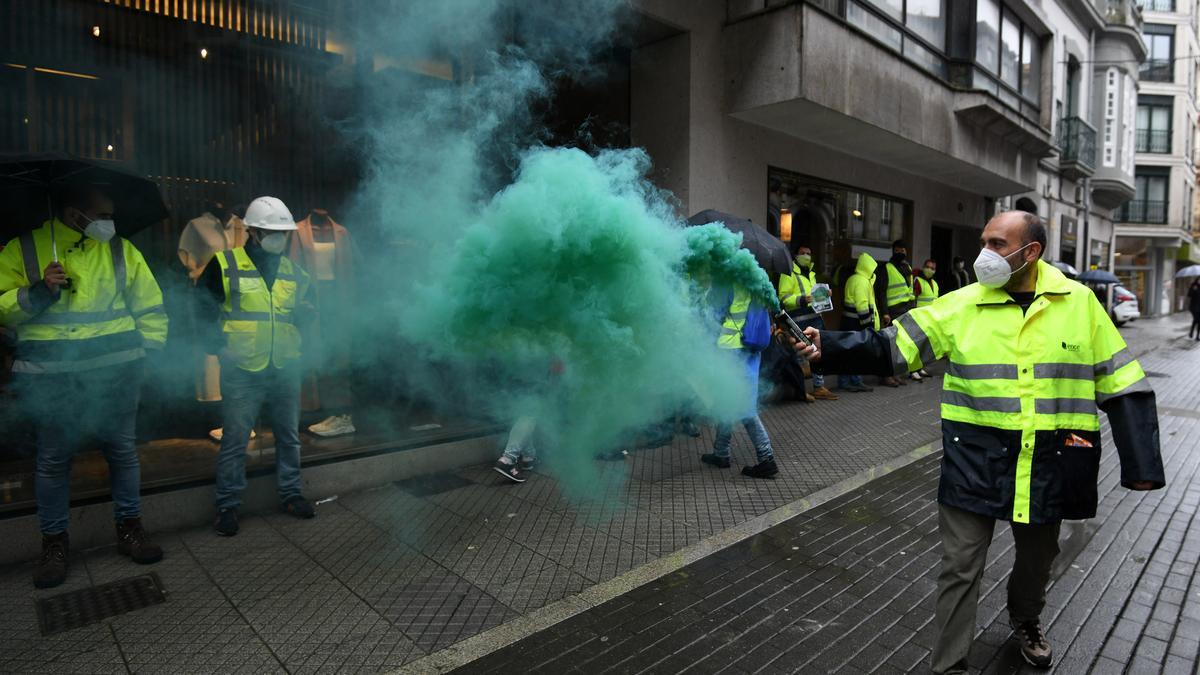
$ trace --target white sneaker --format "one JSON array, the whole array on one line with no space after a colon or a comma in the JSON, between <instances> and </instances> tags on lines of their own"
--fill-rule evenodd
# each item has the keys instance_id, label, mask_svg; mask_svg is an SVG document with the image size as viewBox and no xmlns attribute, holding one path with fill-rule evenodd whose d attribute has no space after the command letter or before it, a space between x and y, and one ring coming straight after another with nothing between
<instances>
[{"instance_id":1,"label":"white sneaker","mask_svg":"<svg viewBox=\"0 0 1200 675\"><path fill-rule=\"evenodd\" d=\"M914 372L910 374L910 379L914 381L920 382L922 379L921 375L917 372Z\"/></svg>"},{"instance_id":2,"label":"white sneaker","mask_svg":"<svg viewBox=\"0 0 1200 675\"><path fill-rule=\"evenodd\" d=\"M332 416L318 423L312 425L308 427L308 431L318 436L325 437L331 437L356 433L356 429L353 424L351 415L342 415L340 416Z\"/></svg>"},{"instance_id":3,"label":"white sneaker","mask_svg":"<svg viewBox=\"0 0 1200 675\"><path fill-rule=\"evenodd\" d=\"M210 430L209 435L211 439L217 442L221 442L223 438L223 428L217 428ZM250 435L251 441L256 437L256 433L252 428Z\"/></svg>"}]
</instances>

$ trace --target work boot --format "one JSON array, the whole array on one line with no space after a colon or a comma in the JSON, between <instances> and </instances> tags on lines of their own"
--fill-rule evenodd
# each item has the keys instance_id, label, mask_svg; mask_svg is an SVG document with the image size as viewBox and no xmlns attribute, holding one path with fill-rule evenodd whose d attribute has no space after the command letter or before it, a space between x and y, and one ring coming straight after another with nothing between
<instances>
[{"instance_id":1,"label":"work boot","mask_svg":"<svg viewBox=\"0 0 1200 675\"><path fill-rule=\"evenodd\" d=\"M238 512L236 508L225 508L219 510L214 523L214 529L218 535L225 536L233 536L237 534L239 530L239 525Z\"/></svg>"},{"instance_id":2,"label":"work boot","mask_svg":"<svg viewBox=\"0 0 1200 675\"><path fill-rule=\"evenodd\" d=\"M816 400L815 395L806 393L805 396L805 402L808 403L814 403Z\"/></svg>"},{"instance_id":3,"label":"work boot","mask_svg":"<svg viewBox=\"0 0 1200 675\"><path fill-rule=\"evenodd\" d=\"M775 460L772 458L761 462L753 466L743 467L741 473L746 476L756 478L771 478L778 474L778 468Z\"/></svg>"},{"instance_id":4,"label":"work boot","mask_svg":"<svg viewBox=\"0 0 1200 675\"><path fill-rule=\"evenodd\" d=\"M818 387L812 392L812 396L818 400L838 400L840 397L825 387Z\"/></svg>"},{"instance_id":5,"label":"work boot","mask_svg":"<svg viewBox=\"0 0 1200 675\"><path fill-rule=\"evenodd\" d=\"M313 505L301 495L296 495L287 499L282 505L283 511L297 518L304 519L309 519L314 518L316 514Z\"/></svg>"},{"instance_id":6,"label":"work boot","mask_svg":"<svg viewBox=\"0 0 1200 675\"><path fill-rule=\"evenodd\" d=\"M67 561L69 550L69 538L66 531L52 535L42 534L42 553L33 575L34 587L43 589L55 587L64 583L67 575Z\"/></svg>"},{"instance_id":7,"label":"work boot","mask_svg":"<svg viewBox=\"0 0 1200 675\"><path fill-rule=\"evenodd\" d=\"M1049 668L1052 664L1052 650L1038 620L1022 622L1014 628L1014 632L1019 641L1022 657L1031 665L1038 668Z\"/></svg>"},{"instance_id":8,"label":"work boot","mask_svg":"<svg viewBox=\"0 0 1200 675\"><path fill-rule=\"evenodd\" d=\"M125 519L116 525L118 552L131 558L137 564L151 564L160 561L163 556L162 547L148 540L140 519L135 517Z\"/></svg>"},{"instance_id":9,"label":"work boot","mask_svg":"<svg viewBox=\"0 0 1200 675\"><path fill-rule=\"evenodd\" d=\"M708 464L715 467L722 468L729 468L731 465L731 459L727 456L724 457L711 453L702 454L701 459L702 463Z\"/></svg>"},{"instance_id":10,"label":"work boot","mask_svg":"<svg viewBox=\"0 0 1200 675\"><path fill-rule=\"evenodd\" d=\"M894 377L885 377L887 378L882 378L880 383L884 386L895 388L902 386L902 383Z\"/></svg>"}]
</instances>

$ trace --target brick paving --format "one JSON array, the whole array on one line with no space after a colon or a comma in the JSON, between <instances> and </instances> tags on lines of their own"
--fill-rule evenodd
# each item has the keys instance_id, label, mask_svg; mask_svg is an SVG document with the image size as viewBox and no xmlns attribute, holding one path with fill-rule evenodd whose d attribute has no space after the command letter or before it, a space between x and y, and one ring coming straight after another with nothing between
<instances>
[{"instance_id":1,"label":"brick paving","mask_svg":"<svg viewBox=\"0 0 1200 675\"><path fill-rule=\"evenodd\" d=\"M936 403L941 381L845 397L839 402L775 406L764 415L783 470L775 481L757 481L700 465L696 457L710 447L712 434L633 454L626 463L601 465L601 494L580 502L567 497L550 475L536 475L525 485L509 485L484 465L385 486L322 504L314 521L296 521L280 514L246 516L239 537L220 539L205 528L160 536L168 558L152 568L134 568L109 548L75 554L67 586L44 592L31 589L28 564L0 569L0 672L382 672L409 665L421 673L472 636L487 645L496 632L644 565L666 560L757 517L939 440ZM552 627L465 667L463 672L533 670L545 672L648 671L908 670L922 665L929 645L931 575L937 559L931 508L937 458L931 457ZM1195 661L1197 603L1195 510L1199 496L1178 482L1168 491L1131 499L1126 492L1106 493L1101 518L1071 531L1064 547L1077 552L1051 590L1054 635L1066 662L1098 667L1155 660L1173 667ZM1172 474L1192 470L1200 415L1194 383L1200 371L1200 349L1175 350L1163 337L1174 323L1134 324L1131 333L1162 346L1144 360L1156 372ZM156 571L168 592L168 602L61 634L40 637L34 610L35 599L148 571ZM988 571L977 663L994 671L1011 669L997 594L1010 546L1001 533ZM753 450L741 432L735 437L734 465L752 463Z\"/></svg>"},{"instance_id":2,"label":"brick paving","mask_svg":"<svg viewBox=\"0 0 1200 675\"><path fill-rule=\"evenodd\" d=\"M460 672L605 673L908 672L926 670L934 634L932 625L938 549L936 502L939 452L752 537L472 663ZM1119 465L1105 424L1098 518L1066 524L1043 619L1058 656L1055 670L1064 673L1195 673L1200 662L1200 576L1195 573L1200 552L1200 451L1200 345L1175 337L1141 358L1158 392L1169 489L1150 493L1130 492L1118 486ZM1004 608L1006 583L1014 552L1010 529L998 526L986 568L979 612L979 635L970 656L971 666L989 674L1022 670ZM1129 331L1132 345L1148 331L1177 329L1169 320Z\"/></svg>"},{"instance_id":3,"label":"brick paving","mask_svg":"<svg viewBox=\"0 0 1200 675\"><path fill-rule=\"evenodd\" d=\"M848 395L840 401L775 406L764 414L782 470L776 481L740 477L737 466L753 463L753 450L742 431L735 434L733 470L714 470L697 462L712 446L711 428L698 440L679 436L671 447L634 451L626 462L601 464L596 482L604 488L586 500L569 499L550 475L536 474L524 485L511 485L484 465L393 484L323 503L314 521L297 521L281 514L245 515L239 536L221 539L206 528L158 536L167 553L164 563L137 569L108 548L74 554L68 584L45 592L31 589L29 564L0 569L0 672L203 672L207 671L384 672L414 661L692 545L937 439L939 382ZM62 634L40 637L33 603L39 598L148 572L157 572L168 592L169 602Z\"/></svg>"}]
</instances>

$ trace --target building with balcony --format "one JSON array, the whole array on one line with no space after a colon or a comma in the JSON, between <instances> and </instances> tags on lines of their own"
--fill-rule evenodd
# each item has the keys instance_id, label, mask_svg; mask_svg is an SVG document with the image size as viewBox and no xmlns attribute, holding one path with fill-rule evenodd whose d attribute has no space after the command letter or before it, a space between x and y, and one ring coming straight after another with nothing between
<instances>
[{"instance_id":1,"label":"building with balcony","mask_svg":"<svg viewBox=\"0 0 1200 675\"><path fill-rule=\"evenodd\" d=\"M1145 0L1142 4L1147 58L1140 70L1135 133L1135 196L1118 211L1113 268L1124 284L1138 296L1143 314L1162 314L1178 310L1173 278L1178 258L1187 258L1192 250L1196 177L1194 158L1197 115L1196 91L1198 47L1196 1L1192 0Z\"/></svg>"},{"instance_id":2,"label":"building with balcony","mask_svg":"<svg viewBox=\"0 0 1200 675\"><path fill-rule=\"evenodd\" d=\"M959 255L970 264L978 253L978 233L998 208L1022 207L1046 217L1053 236L1046 259L1110 267L1114 209L1135 195L1133 152L1137 70L1146 56L1137 4L1115 0L1061 0L1053 3L1012 0L729 0L725 1L635 0L634 7L647 18L677 28L679 33L632 51L631 140L651 152L659 182L679 196L686 212L715 208L738 213L813 247L818 267L830 273L841 257L863 251L887 258L892 239L907 240L913 261L934 258L945 271Z\"/></svg>"},{"instance_id":3,"label":"building with balcony","mask_svg":"<svg viewBox=\"0 0 1200 675\"><path fill-rule=\"evenodd\" d=\"M1044 217L1048 226L1048 248L1045 259L1064 261L1082 271L1089 268L1112 269L1115 212L1136 195L1135 154L1139 143L1162 143L1161 134L1140 133L1137 127L1137 81L1149 51L1142 38L1143 18L1137 3L1114 0L1076 1L1043 4L1054 33L1051 45L1053 61L1049 76L1050 115L1055 121L1055 150L1040 161L1036 189L1005 201L1004 205L1033 210Z\"/></svg>"}]
</instances>

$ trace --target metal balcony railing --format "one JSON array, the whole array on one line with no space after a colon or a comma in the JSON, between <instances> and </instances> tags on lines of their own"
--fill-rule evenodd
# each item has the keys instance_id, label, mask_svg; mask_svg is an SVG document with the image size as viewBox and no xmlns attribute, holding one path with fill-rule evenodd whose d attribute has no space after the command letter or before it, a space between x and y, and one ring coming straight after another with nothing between
<instances>
[{"instance_id":1,"label":"metal balcony railing","mask_svg":"<svg viewBox=\"0 0 1200 675\"><path fill-rule=\"evenodd\" d=\"M1141 64L1139 71L1139 76L1141 81L1147 81L1170 82L1173 80L1173 61L1169 59L1150 59Z\"/></svg>"},{"instance_id":2,"label":"metal balcony railing","mask_svg":"<svg viewBox=\"0 0 1200 675\"><path fill-rule=\"evenodd\" d=\"M1062 163L1075 162L1091 170L1095 170L1096 146L1096 130L1082 118L1075 116L1062 118L1059 123L1058 135L1061 152L1060 159Z\"/></svg>"},{"instance_id":3,"label":"metal balcony railing","mask_svg":"<svg viewBox=\"0 0 1200 675\"><path fill-rule=\"evenodd\" d=\"M1171 153L1171 130L1164 130L1136 129L1136 151L1148 153Z\"/></svg>"},{"instance_id":4,"label":"metal balcony railing","mask_svg":"<svg viewBox=\"0 0 1200 675\"><path fill-rule=\"evenodd\" d=\"M1118 215L1118 221L1129 223L1164 224L1167 222L1168 203L1164 201L1135 200L1126 203L1121 209Z\"/></svg>"}]
</instances>

